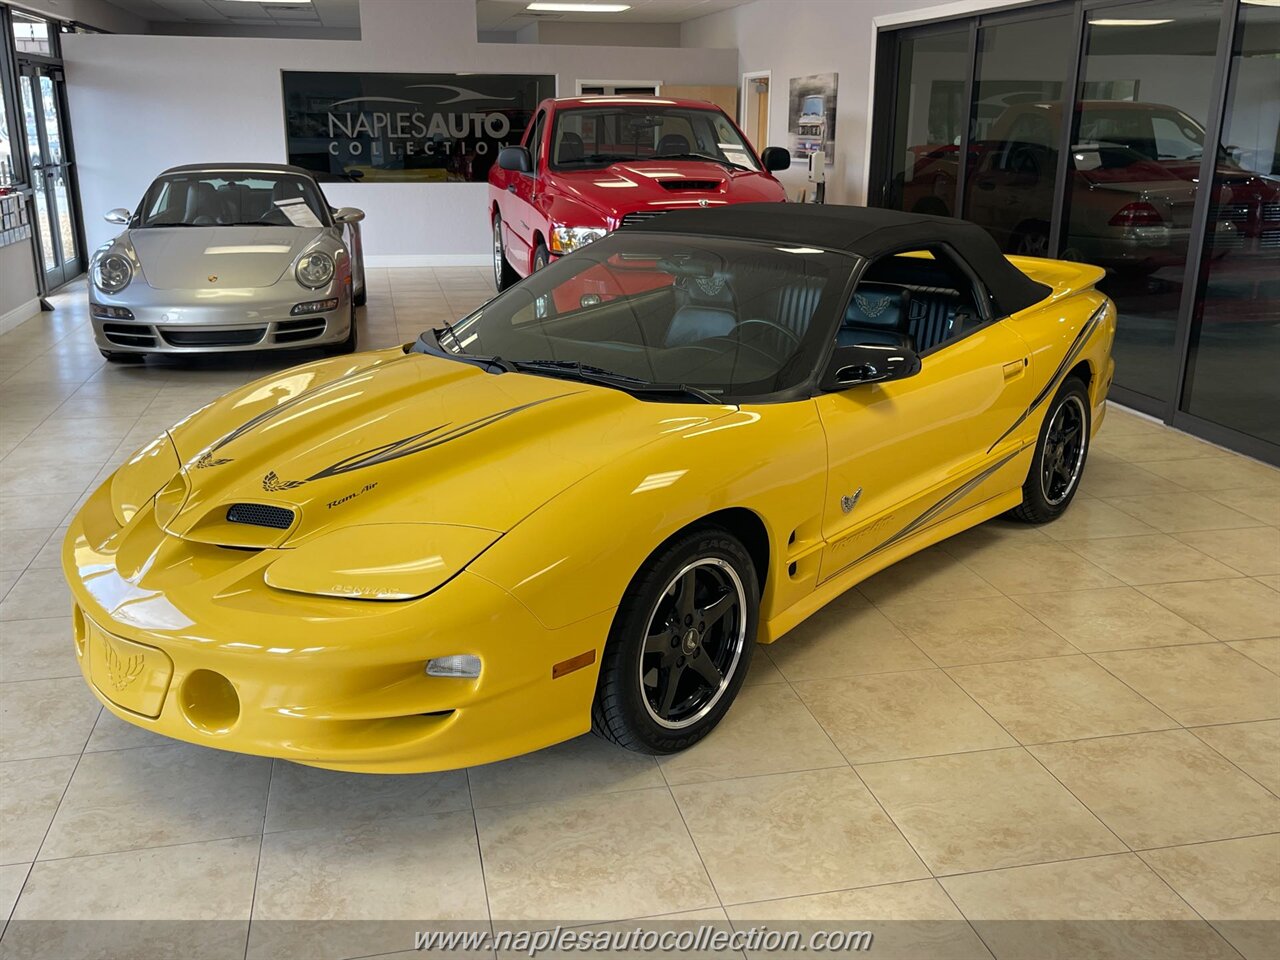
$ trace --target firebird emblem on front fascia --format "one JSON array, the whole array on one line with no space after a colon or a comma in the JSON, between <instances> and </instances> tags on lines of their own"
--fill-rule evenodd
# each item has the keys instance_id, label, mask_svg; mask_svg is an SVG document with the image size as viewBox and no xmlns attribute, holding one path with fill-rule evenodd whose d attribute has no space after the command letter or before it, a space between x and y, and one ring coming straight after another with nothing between
<instances>
[{"instance_id":1,"label":"firebird emblem on front fascia","mask_svg":"<svg viewBox=\"0 0 1280 960\"><path fill-rule=\"evenodd\" d=\"M122 658L111 643L107 641L105 649L105 654L110 682L117 691L122 690L128 686L141 674L146 659L142 654Z\"/></svg>"},{"instance_id":2,"label":"firebird emblem on front fascia","mask_svg":"<svg viewBox=\"0 0 1280 960\"><path fill-rule=\"evenodd\" d=\"M841 507L844 513L851 513L858 503L863 492L861 486L851 495L841 496Z\"/></svg>"}]
</instances>

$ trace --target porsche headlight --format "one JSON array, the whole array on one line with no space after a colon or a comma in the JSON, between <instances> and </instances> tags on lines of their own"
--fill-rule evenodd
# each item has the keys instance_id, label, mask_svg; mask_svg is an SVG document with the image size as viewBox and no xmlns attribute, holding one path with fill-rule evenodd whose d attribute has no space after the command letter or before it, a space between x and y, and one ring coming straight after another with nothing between
<instances>
[{"instance_id":1,"label":"porsche headlight","mask_svg":"<svg viewBox=\"0 0 1280 960\"><path fill-rule=\"evenodd\" d=\"M314 289L323 287L329 283L335 273L335 265L332 257L320 250L304 254L298 261L295 270L295 274L298 281L303 286Z\"/></svg>"},{"instance_id":2,"label":"porsche headlight","mask_svg":"<svg viewBox=\"0 0 1280 960\"><path fill-rule=\"evenodd\" d=\"M561 255L570 253L604 236L607 231L602 228L576 227L554 227L551 232L550 248L552 252Z\"/></svg>"},{"instance_id":3,"label":"porsche headlight","mask_svg":"<svg viewBox=\"0 0 1280 960\"><path fill-rule=\"evenodd\" d=\"M108 254L98 260L93 271L93 278L94 284L100 291L110 294L118 293L127 287L132 280L133 272L132 266L127 257L119 254Z\"/></svg>"}]
</instances>

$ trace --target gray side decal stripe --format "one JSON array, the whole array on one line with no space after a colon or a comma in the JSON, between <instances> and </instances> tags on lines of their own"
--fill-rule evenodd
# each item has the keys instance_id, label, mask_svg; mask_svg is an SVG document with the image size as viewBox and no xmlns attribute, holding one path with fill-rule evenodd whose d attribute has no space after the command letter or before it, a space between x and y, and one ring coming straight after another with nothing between
<instances>
[{"instance_id":1,"label":"gray side decal stripe","mask_svg":"<svg viewBox=\"0 0 1280 960\"><path fill-rule=\"evenodd\" d=\"M987 452L991 452L1016 429L1031 416L1038 407L1052 396L1086 345L1093 332L1100 323L1107 307L1105 302L1092 315L1077 335L1068 351L1045 386L1028 407L1002 435L990 446Z\"/></svg>"}]
</instances>

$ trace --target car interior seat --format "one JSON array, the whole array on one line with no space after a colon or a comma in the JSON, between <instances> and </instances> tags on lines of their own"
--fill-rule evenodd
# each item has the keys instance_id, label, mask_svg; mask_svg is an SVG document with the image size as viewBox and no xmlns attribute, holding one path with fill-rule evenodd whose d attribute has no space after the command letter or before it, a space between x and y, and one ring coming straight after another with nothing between
<instances>
[{"instance_id":1,"label":"car interior seat","mask_svg":"<svg viewBox=\"0 0 1280 960\"><path fill-rule=\"evenodd\" d=\"M866 343L892 343L899 336L909 333L907 322L911 305L911 293L900 285L872 282L861 282L850 299L837 339L839 346Z\"/></svg>"},{"instance_id":2,"label":"car interior seat","mask_svg":"<svg viewBox=\"0 0 1280 960\"><path fill-rule=\"evenodd\" d=\"M678 276L673 286L677 306L665 338L666 346L681 346L714 337L730 335L738 323L737 307L729 275L718 270L706 275L688 275Z\"/></svg>"},{"instance_id":3,"label":"car interior seat","mask_svg":"<svg viewBox=\"0 0 1280 960\"><path fill-rule=\"evenodd\" d=\"M687 154L691 152L690 142L686 137L680 134L666 134L659 139L654 156Z\"/></svg>"},{"instance_id":4,"label":"car interior seat","mask_svg":"<svg viewBox=\"0 0 1280 960\"><path fill-rule=\"evenodd\" d=\"M189 185L184 214L184 222L194 224L209 225L221 222L223 209L221 200L212 184L205 181L195 181Z\"/></svg>"}]
</instances>

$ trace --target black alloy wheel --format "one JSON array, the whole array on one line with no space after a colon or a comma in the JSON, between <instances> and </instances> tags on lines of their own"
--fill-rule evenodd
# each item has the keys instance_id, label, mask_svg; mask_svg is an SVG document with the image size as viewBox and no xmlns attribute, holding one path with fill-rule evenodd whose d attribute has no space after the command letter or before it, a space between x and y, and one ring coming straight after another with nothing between
<instances>
[{"instance_id":1,"label":"black alloy wheel","mask_svg":"<svg viewBox=\"0 0 1280 960\"><path fill-rule=\"evenodd\" d=\"M1023 486L1023 503L1009 512L1012 518L1030 523L1045 523L1062 515L1077 492L1086 463L1091 430L1090 401L1086 385L1077 377L1067 377L1049 406L1043 422L1029 472Z\"/></svg>"},{"instance_id":2,"label":"black alloy wheel","mask_svg":"<svg viewBox=\"0 0 1280 960\"><path fill-rule=\"evenodd\" d=\"M603 657L593 712L593 729L600 735L631 750L663 755L685 749L709 733L725 714L744 681L752 653L758 620L759 592L754 564L739 540L719 528L702 527L675 538L652 555L633 580L618 610Z\"/></svg>"}]
</instances>

